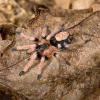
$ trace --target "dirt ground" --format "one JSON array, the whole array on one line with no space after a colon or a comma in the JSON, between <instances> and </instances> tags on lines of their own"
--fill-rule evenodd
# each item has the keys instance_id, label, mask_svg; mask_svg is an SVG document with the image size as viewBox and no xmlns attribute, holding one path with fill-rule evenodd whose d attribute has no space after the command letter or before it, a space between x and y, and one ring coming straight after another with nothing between
<instances>
[{"instance_id":1,"label":"dirt ground","mask_svg":"<svg viewBox=\"0 0 100 100\"><path fill-rule=\"evenodd\" d=\"M32 0L0 0L0 25L10 25L10 27L5 30L5 35L7 35L6 39L2 40L2 35L0 38L0 54L4 53L3 57L1 54L0 59L0 100L100 100L100 10L100 0L96 0L89 9L83 9L79 10L70 8L64 9L62 4L61 8L56 5L53 0L49 1L45 0L37 0L39 5L38 5ZM37 35L41 36L41 32L42 32L41 28L46 25L48 25L52 33L55 29L59 30L59 26L64 24L63 29L68 32L73 36L73 40L71 44L68 49L60 52L57 58L53 57L49 62L51 63L46 67L40 80L37 80L38 69L34 64L32 68L23 76L19 77L19 72L23 69L25 65L29 60L24 58L30 55L25 52L16 51L12 51L12 48L21 45L33 44L33 41L25 40L21 39L18 34L14 34L16 27L22 27L26 29L26 34L30 36L39 34ZM14 41L13 45L9 47L12 42L13 39ZM91 7L94 9L92 11ZM14 27L13 29L13 25L15 25ZM7 49L5 48L10 47Z\"/></svg>"}]
</instances>

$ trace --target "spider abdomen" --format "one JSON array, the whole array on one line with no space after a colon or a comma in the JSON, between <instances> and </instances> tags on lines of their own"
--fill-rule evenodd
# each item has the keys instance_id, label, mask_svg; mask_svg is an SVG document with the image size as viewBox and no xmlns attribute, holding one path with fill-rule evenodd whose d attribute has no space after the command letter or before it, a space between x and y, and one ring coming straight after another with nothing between
<instances>
[{"instance_id":1,"label":"spider abdomen","mask_svg":"<svg viewBox=\"0 0 100 100\"><path fill-rule=\"evenodd\" d=\"M69 35L67 38L59 41L57 41L55 37L52 37L50 40L50 44L60 49L64 49L67 48L70 43L71 43L72 39Z\"/></svg>"}]
</instances>

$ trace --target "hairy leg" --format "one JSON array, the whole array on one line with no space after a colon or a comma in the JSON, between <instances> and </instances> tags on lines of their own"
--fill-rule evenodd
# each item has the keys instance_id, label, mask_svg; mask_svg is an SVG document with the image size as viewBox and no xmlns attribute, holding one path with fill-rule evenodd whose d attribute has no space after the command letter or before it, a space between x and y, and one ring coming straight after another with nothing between
<instances>
[{"instance_id":1,"label":"hairy leg","mask_svg":"<svg viewBox=\"0 0 100 100\"><path fill-rule=\"evenodd\" d=\"M17 28L16 30L16 34L20 35L20 37L27 40L38 41L38 40L34 35L32 36L25 35L26 32L24 28Z\"/></svg>"},{"instance_id":2,"label":"hairy leg","mask_svg":"<svg viewBox=\"0 0 100 100\"><path fill-rule=\"evenodd\" d=\"M45 39L48 34L48 26L45 26L42 31L42 35L41 33L42 37L43 38Z\"/></svg>"},{"instance_id":3,"label":"hairy leg","mask_svg":"<svg viewBox=\"0 0 100 100\"><path fill-rule=\"evenodd\" d=\"M23 70L23 71L20 72L19 75L20 76L24 75L25 73L26 72L30 69L28 68L32 68L30 67L34 64L33 63L37 56L37 53L35 52L30 56L30 60L29 61L25 66Z\"/></svg>"},{"instance_id":4,"label":"hairy leg","mask_svg":"<svg viewBox=\"0 0 100 100\"><path fill-rule=\"evenodd\" d=\"M63 29L64 24L60 25L55 26L55 29L54 26L52 30L50 30L48 26L45 26L42 31L42 37L47 40L50 40L50 38Z\"/></svg>"},{"instance_id":5,"label":"hairy leg","mask_svg":"<svg viewBox=\"0 0 100 100\"><path fill-rule=\"evenodd\" d=\"M39 72L37 78L38 79L42 78L41 77L42 72L44 68L47 64L47 62L45 58L46 57L42 57L39 64L37 66L39 70Z\"/></svg>"},{"instance_id":6,"label":"hairy leg","mask_svg":"<svg viewBox=\"0 0 100 100\"><path fill-rule=\"evenodd\" d=\"M25 35L26 31L25 33L25 29L21 28L17 28L16 30L16 34L20 35L21 38L28 40L34 41L38 41L38 37L37 39L36 36L32 35L34 36L31 36Z\"/></svg>"},{"instance_id":7,"label":"hairy leg","mask_svg":"<svg viewBox=\"0 0 100 100\"><path fill-rule=\"evenodd\" d=\"M30 53L35 50L36 46L36 44L32 44L34 45L30 45L18 46L17 47L12 49L13 51L20 50L29 50L26 52Z\"/></svg>"},{"instance_id":8,"label":"hairy leg","mask_svg":"<svg viewBox=\"0 0 100 100\"><path fill-rule=\"evenodd\" d=\"M61 25L54 26L56 27L52 29L50 34L48 35L46 39L49 40L50 40L51 36L52 38L57 32L58 34L60 30L61 31L63 28L63 24Z\"/></svg>"},{"instance_id":9,"label":"hairy leg","mask_svg":"<svg viewBox=\"0 0 100 100\"><path fill-rule=\"evenodd\" d=\"M22 38L33 41L36 41L37 38L33 36L29 36L24 34L25 33L21 33L20 36Z\"/></svg>"}]
</instances>

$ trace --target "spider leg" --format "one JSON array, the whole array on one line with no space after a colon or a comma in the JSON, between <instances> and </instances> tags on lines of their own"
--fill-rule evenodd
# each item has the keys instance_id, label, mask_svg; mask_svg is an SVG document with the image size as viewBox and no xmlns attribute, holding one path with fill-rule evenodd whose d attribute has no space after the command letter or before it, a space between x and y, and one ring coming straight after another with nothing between
<instances>
[{"instance_id":1,"label":"spider leg","mask_svg":"<svg viewBox=\"0 0 100 100\"><path fill-rule=\"evenodd\" d=\"M42 37L47 40L50 40L51 37L55 35L55 34L59 32L59 30L61 30L63 25L60 25L56 26L54 29L53 27L53 31L50 31L50 30L48 26L45 26L42 31Z\"/></svg>"},{"instance_id":2,"label":"spider leg","mask_svg":"<svg viewBox=\"0 0 100 100\"><path fill-rule=\"evenodd\" d=\"M42 57L39 64L37 66L39 70L39 72L37 78L38 79L40 79L42 75L42 72L46 65L47 65L47 61L46 61L45 57Z\"/></svg>"},{"instance_id":3,"label":"spider leg","mask_svg":"<svg viewBox=\"0 0 100 100\"><path fill-rule=\"evenodd\" d=\"M33 62L36 58L37 57L37 53L35 51L31 56L29 61L25 66L23 70L23 71L20 72L19 75L20 76L24 75L29 69L33 64Z\"/></svg>"},{"instance_id":4,"label":"spider leg","mask_svg":"<svg viewBox=\"0 0 100 100\"><path fill-rule=\"evenodd\" d=\"M59 26L55 26L51 32L47 37L47 38L45 39L50 40L51 36L52 37L60 31L61 31L61 30L63 26L61 25L57 25Z\"/></svg>"},{"instance_id":5,"label":"spider leg","mask_svg":"<svg viewBox=\"0 0 100 100\"><path fill-rule=\"evenodd\" d=\"M34 45L30 45L18 46L17 47L12 49L13 51L22 50L28 50L28 53L30 53L30 52L35 50L36 46L36 44L32 44Z\"/></svg>"},{"instance_id":6,"label":"spider leg","mask_svg":"<svg viewBox=\"0 0 100 100\"><path fill-rule=\"evenodd\" d=\"M29 36L24 34L25 32L24 33L25 29L21 28L17 28L16 30L16 34L20 35L20 37L27 40L38 41L38 40L39 39L34 36Z\"/></svg>"},{"instance_id":7,"label":"spider leg","mask_svg":"<svg viewBox=\"0 0 100 100\"><path fill-rule=\"evenodd\" d=\"M34 37L35 36L31 36L25 35L23 32L22 34L21 32L20 37L25 39L28 40L34 41L38 41L38 38Z\"/></svg>"},{"instance_id":8,"label":"spider leg","mask_svg":"<svg viewBox=\"0 0 100 100\"><path fill-rule=\"evenodd\" d=\"M47 35L51 32L50 31L48 26L45 26L42 31L42 38L45 39L46 39Z\"/></svg>"},{"instance_id":9,"label":"spider leg","mask_svg":"<svg viewBox=\"0 0 100 100\"><path fill-rule=\"evenodd\" d=\"M29 49L28 49L27 53L33 53L31 52L35 51L36 47L37 46L33 47Z\"/></svg>"}]
</instances>

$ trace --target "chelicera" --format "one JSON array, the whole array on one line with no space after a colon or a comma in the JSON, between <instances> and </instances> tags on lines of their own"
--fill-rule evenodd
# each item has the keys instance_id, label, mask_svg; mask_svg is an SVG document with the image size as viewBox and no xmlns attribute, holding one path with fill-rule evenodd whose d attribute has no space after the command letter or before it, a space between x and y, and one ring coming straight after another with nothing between
<instances>
[{"instance_id":1,"label":"chelicera","mask_svg":"<svg viewBox=\"0 0 100 100\"><path fill-rule=\"evenodd\" d=\"M28 53L31 54L30 58L28 62L25 66L23 70L19 73L19 76L21 76L25 74L31 67L33 64L34 60L39 60L39 64L37 66L39 70L38 77L39 79L41 76L42 72L44 68L48 63L48 62L51 58L55 56L56 58L57 56L57 55L59 52L60 51L69 47L69 43L70 45L72 41L72 36L68 33L70 32L64 31L60 31L52 34L47 32L48 31L48 27L45 27L44 26L43 31L41 35L41 40L40 40L36 37L30 37L26 35L22 32L20 34L21 37L27 39L35 41L37 43L31 44L33 45L18 46L12 50L27 50Z\"/></svg>"}]
</instances>

